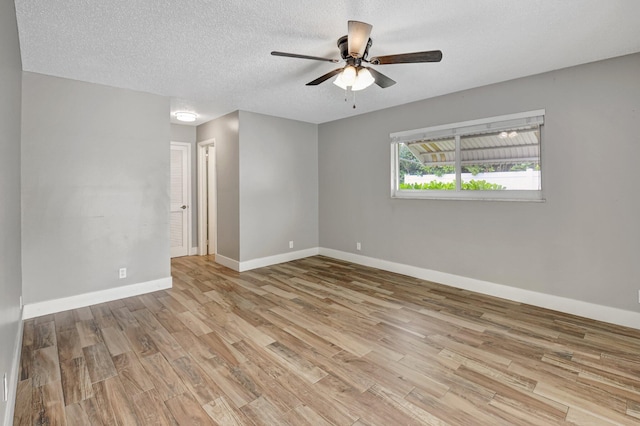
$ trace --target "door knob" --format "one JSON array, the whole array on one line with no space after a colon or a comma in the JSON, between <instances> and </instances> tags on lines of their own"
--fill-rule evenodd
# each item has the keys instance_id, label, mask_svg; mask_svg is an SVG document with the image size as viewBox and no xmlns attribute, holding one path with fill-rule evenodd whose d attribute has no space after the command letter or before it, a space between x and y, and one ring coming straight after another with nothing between
<instances>
[{"instance_id":1,"label":"door knob","mask_svg":"<svg viewBox=\"0 0 640 426\"><path fill-rule=\"evenodd\" d=\"M180 208L184 210L185 209L188 207L186 205L182 205Z\"/></svg>"}]
</instances>

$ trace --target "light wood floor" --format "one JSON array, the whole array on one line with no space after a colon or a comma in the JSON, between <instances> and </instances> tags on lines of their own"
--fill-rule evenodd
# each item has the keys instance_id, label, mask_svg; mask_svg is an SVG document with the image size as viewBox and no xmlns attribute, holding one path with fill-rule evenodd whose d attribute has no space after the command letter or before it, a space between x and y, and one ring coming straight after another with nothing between
<instances>
[{"instance_id":1,"label":"light wood floor","mask_svg":"<svg viewBox=\"0 0 640 426\"><path fill-rule=\"evenodd\" d=\"M174 289L37 318L25 322L20 375L14 424L124 425L145 424L383 425L444 424L459 425L582 424L640 424L640 332L447 287L326 258L314 257L239 274L214 263L210 257L188 257L173 260Z\"/></svg>"}]
</instances>

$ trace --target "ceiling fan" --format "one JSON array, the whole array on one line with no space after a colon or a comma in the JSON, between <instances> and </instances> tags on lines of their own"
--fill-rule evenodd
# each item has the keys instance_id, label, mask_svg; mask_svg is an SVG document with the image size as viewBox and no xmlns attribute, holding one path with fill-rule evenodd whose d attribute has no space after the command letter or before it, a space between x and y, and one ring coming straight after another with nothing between
<instances>
[{"instance_id":1,"label":"ceiling fan","mask_svg":"<svg viewBox=\"0 0 640 426\"><path fill-rule=\"evenodd\" d=\"M438 50L399 54L374 57L368 59L369 50L372 45L371 33L372 25L363 22L350 20L348 24L348 34L339 38L337 43L342 59L345 63L344 67L335 69L306 84L308 86L318 85L337 75L338 76L333 83L346 90L359 91L375 83L382 88L387 88L397 83L390 78L365 64L374 65L433 62L439 62L442 58L442 52ZM336 59L282 52L272 50L271 55L338 63L341 61Z\"/></svg>"}]
</instances>

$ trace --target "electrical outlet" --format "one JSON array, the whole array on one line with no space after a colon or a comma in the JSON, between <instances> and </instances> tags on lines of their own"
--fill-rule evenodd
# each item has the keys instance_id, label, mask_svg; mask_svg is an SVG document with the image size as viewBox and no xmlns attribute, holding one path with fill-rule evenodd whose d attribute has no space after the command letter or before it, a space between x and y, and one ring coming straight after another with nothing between
<instances>
[{"instance_id":1,"label":"electrical outlet","mask_svg":"<svg viewBox=\"0 0 640 426\"><path fill-rule=\"evenodd\" d=\"M294 246L294 242L293 241L289 241L289 247L291 250Z\"/></svg>"},{"instance_id":2,"label":"electrical outlet","mask_svg":"<svg viewBox=\"0 0 640 426\"><path fill-rule=\"evenodd\" d=\"M8 401L8 390L7 375L8 374L4 373L3 380L3 401L6 402Z\"/></svg>"},{"instance_id":3,"label":"electrical outlet","mask_svg":"<svg viewBox=\"0 0 640 426\"><path fill-rule=\"evenodd\" d=\"M125 268L120 268L119 271L119 279L121 279L126 278L127 274L127 269Z\"/></svg>"},{"instance_id":4,"label":"electrical outlet","mask_svg":"<svg viewBox=\"0 0 640 426\"><path fill-rule=\"evenodd\" d=\"M356 250L359 251L361 250L361 242L356 242Z\"/></svg>"}]
</instances>

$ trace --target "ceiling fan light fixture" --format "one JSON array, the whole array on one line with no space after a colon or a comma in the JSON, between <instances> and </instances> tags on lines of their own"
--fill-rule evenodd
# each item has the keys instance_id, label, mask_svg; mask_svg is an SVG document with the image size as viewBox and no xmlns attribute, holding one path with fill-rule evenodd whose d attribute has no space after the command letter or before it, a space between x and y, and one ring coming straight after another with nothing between
<instances>
[{"instance_id":1,"label":"ceiling fan light fixture","mask_svg":"<svg viewBox=\"0 0 640 426\"><path fill-rule=\"evenodd\" d=\"M340 72L334 81L334 84L343 89L343 90L347 90L347 88L352 86L356 81L357 75L357 71L355 67L349 65L344 68L342 72Z\"/></svg>"},{"instance_id":2,"label":"ceiling fan light fixture","mask_svg":"<svg viewBox=\"0 0 640 426\"><path fill-rule=\"evenodd\" d=\"M362 90L372 85L375 81L374 77L372 76L370 71L366 68L360 68L357 73L357 76L352 88L353 91L357 91Z\"/></svg>"},{"instance_id":3,"label":"ceiling fan light fixture","mask_svg":"<svg viewBox=\"0 0 640 426\"><path fill-rule=\"evenodd\" d=\"M177 112L174 114L176 118L178 121L187 122L192 122L196 121L198 115L192 112L187 112L183 111L181 112Z\"/></svg>"},{"instance_id":4,"label":"ceiling fan light fixture","mask_svg":"<svg viewBox=\"0 0 640 426\"><path fill-rule=\"evenodd\" d=\"M376 81L368 69L364 68L360 68L356 70L354 66L348 66L334 79L334 84L344 90L351 88L352 91L358 91L367 88Z\"/></svg>"}]
</instances>

